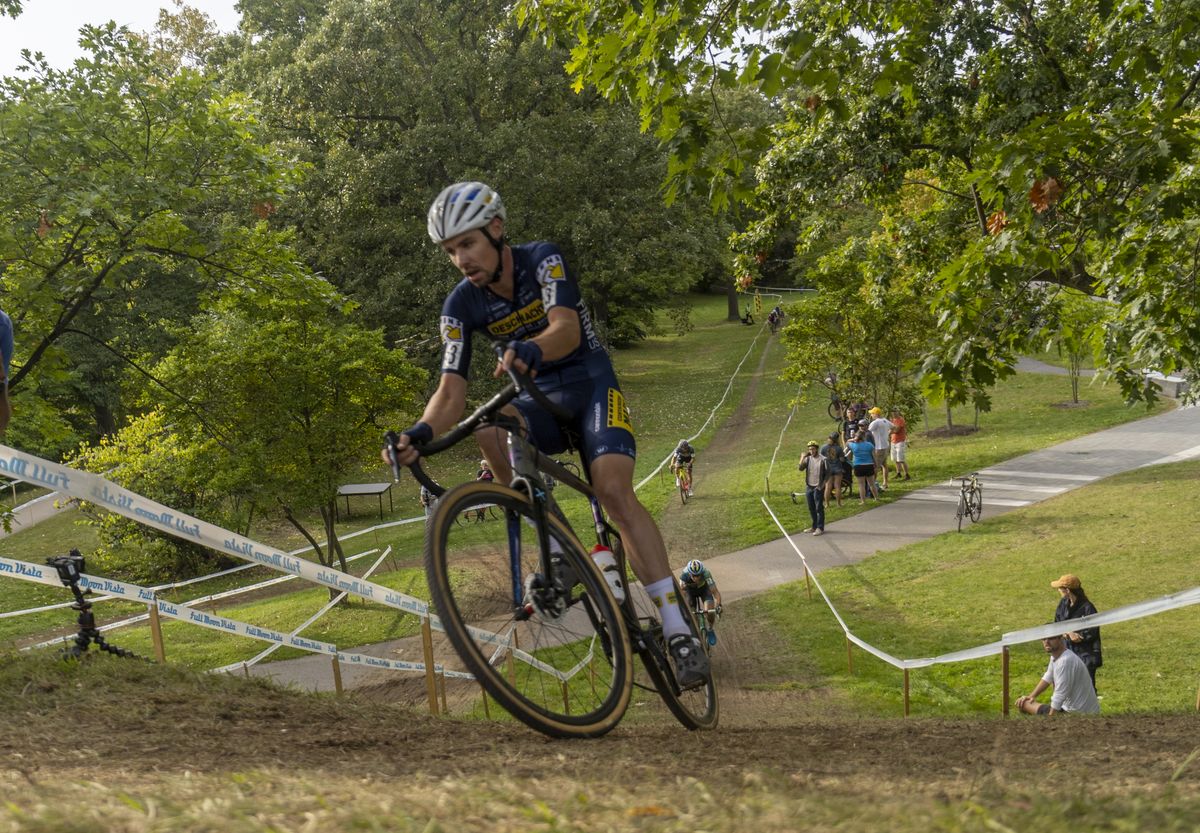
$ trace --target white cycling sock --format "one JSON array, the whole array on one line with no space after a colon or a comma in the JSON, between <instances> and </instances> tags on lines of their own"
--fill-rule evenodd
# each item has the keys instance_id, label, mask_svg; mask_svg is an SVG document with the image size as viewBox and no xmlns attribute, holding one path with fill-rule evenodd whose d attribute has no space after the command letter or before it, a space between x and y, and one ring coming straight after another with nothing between
<instances>
[{"instance_id":1,"label":"white cycling sock","mask_svg":"<svg viewBox=\"0 0 1200 833\"><path fill-rule=\"evenodd\" d=\"M691 635L690 629L685 621L679 608L678 598L674 580L669 576L646 586L645 590L658 609L662 619L664 635L668 639L679 634Z\"/></svg>"}]
</instances>

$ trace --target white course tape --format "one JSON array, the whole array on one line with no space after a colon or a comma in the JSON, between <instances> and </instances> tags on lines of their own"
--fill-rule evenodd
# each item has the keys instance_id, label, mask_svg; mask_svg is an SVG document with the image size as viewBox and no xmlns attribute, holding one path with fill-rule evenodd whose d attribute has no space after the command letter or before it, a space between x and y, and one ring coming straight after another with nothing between
<instances>
[{"instance_id":1,"label":"white course tape","mask_svg":"<svg viewBox=\"0 0 1200 833\"><path fill-rule=\"evenodd\" d=\"M804 555L787 532L765 498L759 498L785 538L804 564L813 582L848 640L886 663L898 668L907 669L978 659L999 654L1008 646L1033 642L1071 630L1115 624L1155 615L1200 603L1200 586L1165 596L1124 606L1093 615L1006 633L997 641L936 656L911 659L897 658L866 642L852 632L828 596Z\"/></svg>"},{"instance_id":2,"label":"white course tape","mask_svg":"<svg viewBox=\"0 0 1200 833\"><path fill-rule=\"evenodd\" d=\"M691 436L687 438L689 442L699 437L714 418L718 410L728 397L735 381L743 366L753 352L759 338L762 334L764 328L760 327L746 353L735 369L720 400L711 410L704 423ZM673 450L645 477L635 485L634 490L638 491L662 470L662 468L670 462L674 455Z\"/></svg>"},{"instance_id":3,"label":"white course tape","mask_svg":"<svg viewBox=\"0 0 1200 833\"><path fill-rule=\"evenodd\" d=\"M304 638L241 622L184 605L156 599L152 590L129 583L82 574L78 582L82 589L100 590L128 601L156 605L160 615L219 631L292 646L307 651L334 655L338 651L333 644ZM51 578L49 569L12 559L0 558L0 573L41 583L61 584L56 573ZM32 648L57 643L67 640L57 639Z\"/></svg>"},{"instance_id":4,"label":"white course tape","mask_svg":"<svg viewBox=\"0 0 1200 833\"><path fill-rule=\"evenodd\" d=\"M421 600L337 570L295 557L204 521L176 511L123 488L97 475L50 462L0 444L0 472L61 491L74 497L94 503L108 510L164 532L279 571L296 575L318 584L340 590L410 613L433 620L428 604Z\"/></svg>"}]
</instances>

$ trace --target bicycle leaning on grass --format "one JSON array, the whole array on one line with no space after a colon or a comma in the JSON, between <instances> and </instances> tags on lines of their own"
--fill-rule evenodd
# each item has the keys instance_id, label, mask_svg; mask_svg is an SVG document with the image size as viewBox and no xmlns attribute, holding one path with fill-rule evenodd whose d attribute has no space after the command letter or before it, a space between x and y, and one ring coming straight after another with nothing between
<instances>
[{"instance_id":1,"label":"bicycle leaning on grass","mask_svg":"<svg viewBox=\"0 0 1200 833\"><path fill-rule=\"evenodd\" d=\"M425 557L428 585L441 625L462 661L490 695L520 721L553 737L597 737L615 728L629 704L633 687L657 691L678 721L690 729L714 728L719 714L717 694L713 680L686 691L678 687L657 610L640 585L625 585L624 601L616 601L605 578L546 487L546 476L585 497L590 507L597 547L612 549L619 577L626 577L625 556L618 531L608 522L591 486L585 459L582 478L529 443L518 421L499 412L524 389L538 404L562 420L566 414L540 392L529 377L510 369L511 383L443 436L418 447L421 456L410 468L417 480L440 497L426 525ZM488 425L506 430L513 477L512 485L472 481L447 489L430 479L420 461L447 449ZM461 526L454 521L463 513L486 503L496 506L504 522ZM677 587L681 611L695 634L700 630ZM633 654L641 659L641 671L634 667Z\"/></svg>"},{"instance_id":2,"label":"bicycle leaning on grass","mask_svg":"<svg viewBox=\"0 0 1200 833\"><path fill-rule=\"evenodd\" d=\"M961 532L964 517L969 517L972 523L979 521L981 515L983 502L981 484L978 478L978 473L973 473L966 477L960 478L960 486L956 517L959 532Z\"/></svg>"}]
</instances>

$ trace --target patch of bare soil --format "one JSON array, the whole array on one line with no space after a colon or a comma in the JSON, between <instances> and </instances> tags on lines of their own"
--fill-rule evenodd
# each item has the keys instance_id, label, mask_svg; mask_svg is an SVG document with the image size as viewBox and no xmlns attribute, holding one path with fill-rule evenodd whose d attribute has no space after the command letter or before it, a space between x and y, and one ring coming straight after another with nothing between
<instances>
[{"instance_id":1,"label":"patch of bare soil","mask_svg":"<svg viewBox=\"0 0 1200 833\"><path fill-rule=\"evenodd\" d=\"M0 687L0 711L22 718L0 723L0 768L37 782L101 771L151 775L159 771L234 772L273 768L381 778L499 773L522 779L568 778L582 784L636 779L668 789L681 775L700 773L713 788L740 786L749 772L783 776L799 785L865 790L864 795L895 794L959 797L972 794L980 782L1086 784L1092 789L1123 793L1174 781L1181 791L1200 792L1200 768L1181 766L1197 746L1194 716L1184 714L1086 719L860 719L841 714L818 692L744 688L756 675L752 662L739 663L732 652L718 655L725 719L714 733L688 733L675 724L664 711L626 722L603 740L552 742L517 724L432 718L420 710L357 699L286 692L254 680L196 675L143 663L98 657L79 665L14 659Z\"/></svg>"},{"instance_id":2,"label":"patch of bare soil","mask_svg":"<svg viewBox=\"0 0 1200 833\"><path fill-rule=\"evenodd\" d=\"M1091 403L1088 401L1081 401L1075 402L1068 402L1052 403L1051 407L1059 409L1071 410L1072 409L1082 409L1090 407Z\"/></svg>"},{"instance_id":3,"label":"patch of bare soil","mask_svg":"<svg viewBox=\"0 0 1200 833\"><path fill-rule=\"evenodd\" d=\"M746 448L746 430L752 417L757 398L757 391L764 374L770 350L778 345L774 341L762 351L758 365L750 376L747 387L736 410L718 428L712 439L705 448L694 474L694 487L698 496L704 496L705 473L725 470L736 460L744 459L752 450ZM699 507L695 505L683 506L678 499L669 501L657 522L672 555L673 566L681 567L690 558L704 559L722 554L698 525L688 522L688 513L697 511Z\"/></svg>"}]
</instances>

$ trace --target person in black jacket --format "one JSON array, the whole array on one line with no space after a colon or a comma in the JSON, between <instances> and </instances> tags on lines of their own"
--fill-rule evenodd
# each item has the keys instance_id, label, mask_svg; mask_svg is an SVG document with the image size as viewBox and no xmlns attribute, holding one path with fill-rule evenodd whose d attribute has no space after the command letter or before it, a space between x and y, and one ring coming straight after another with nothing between
<instances>
[{"instance_id":1,"label":"person in black jacket","mask_svg":"<svg viewBox=\"0 0 1200 833\"><path fill-rule=\"evenodd\" d=\"M1080 579L1073 574L1066 574L1049 584L1060 591L1061 597L1054 616L1054 622L1081 618L1098 612L1095 606L1088 598L1081 585ZM1094 686L1096 669L1102 666L1102 655L1100 631L1099 626L1066 633L1067 647L1083 661L1089 672Z\"/></svg>"}]
</instances>

